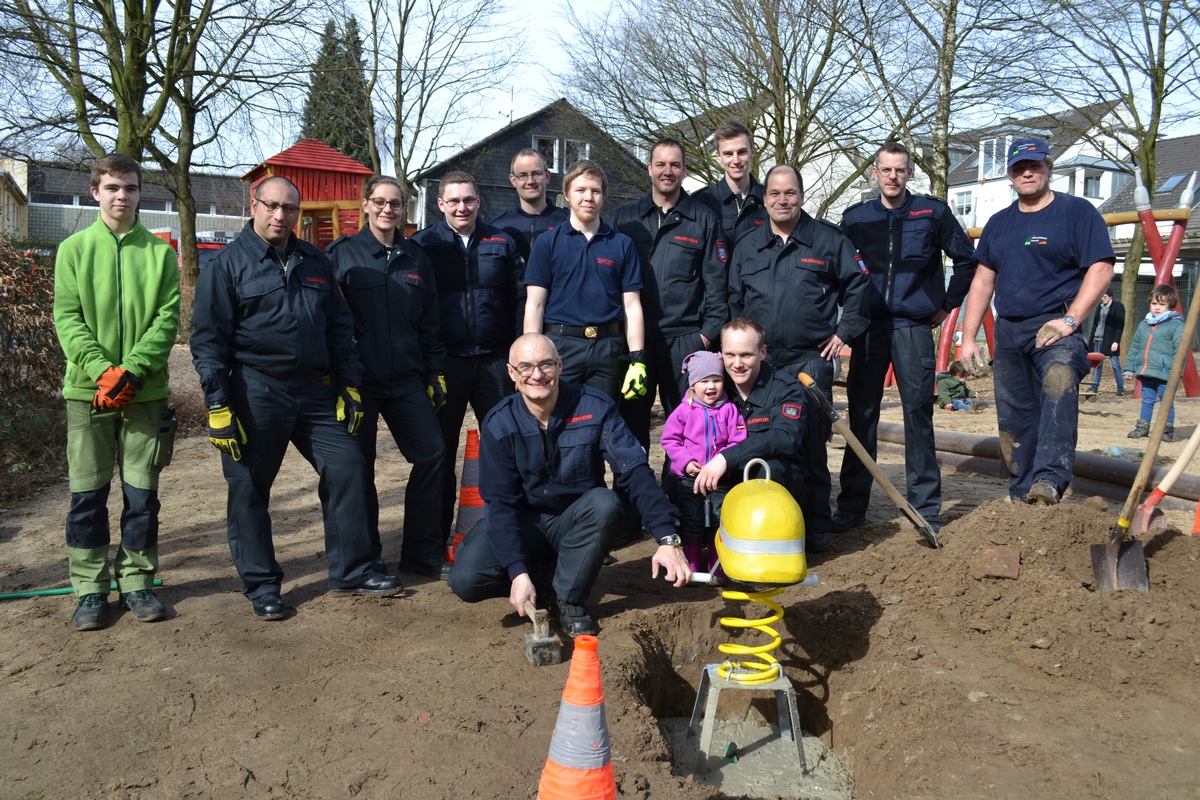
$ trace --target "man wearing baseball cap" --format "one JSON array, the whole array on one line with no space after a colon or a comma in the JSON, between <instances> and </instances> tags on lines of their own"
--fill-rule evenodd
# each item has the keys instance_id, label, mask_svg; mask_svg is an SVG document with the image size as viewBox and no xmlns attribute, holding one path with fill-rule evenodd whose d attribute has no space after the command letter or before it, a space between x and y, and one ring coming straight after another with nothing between
<instances>
[{"instance_id":1,"label":"man wearing baseball cap","mask_svg":"<svg viewBox=\"0 0 1200 800\"><path fill-rule=\"evenodd\" d=\"M1103 218L1087 200L1050 190L1053 163L1047 142L1037 137L1014 141L1008 150L1007 171L1017 196L1016 202L988 220L976 251L979 262L967 299L959 359L975 374L986 365L975 339L984 315L994 295L996 314L992 359L1000 440L1010 474L1010 497L1013 501L1054 506L1070 483L1077 437L1078 384L1090 370L1086 344L1079 332L1079 322L1093 311L1112 280L1115 257Z\"/></svg>"}]
</instances>

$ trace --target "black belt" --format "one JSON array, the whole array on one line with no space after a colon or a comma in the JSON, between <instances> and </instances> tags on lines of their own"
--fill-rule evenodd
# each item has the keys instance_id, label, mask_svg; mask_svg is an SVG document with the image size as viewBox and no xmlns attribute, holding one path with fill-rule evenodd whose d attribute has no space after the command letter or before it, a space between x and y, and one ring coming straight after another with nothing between
<instances>
[{"instance_id":1,"label":"black belt","mask_svg":"<svg viewBox=\"0 0 1200 800\"><path fill-rule=\"evenodd\" d=\"M545 333L550 333L579 338L596 339L622 335L623 329L622 322L615 322L605 325L571 326L560 324L550 324L545 326Z\"/></svg>"}]
</instances>

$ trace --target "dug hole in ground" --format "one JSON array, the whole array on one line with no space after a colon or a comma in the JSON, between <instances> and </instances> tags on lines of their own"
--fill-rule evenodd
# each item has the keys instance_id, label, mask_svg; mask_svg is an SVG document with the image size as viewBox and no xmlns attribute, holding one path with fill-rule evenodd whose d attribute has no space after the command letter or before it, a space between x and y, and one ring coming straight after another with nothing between
<instances>
[{"instance_id":1,"label":"dug hole in ground","mask_svg":"<svg viewBox=\"0 0 1200 800\"><path fill-rule=\"evenodd\" d=\"M801 726L833 754L805 744L811 766L840 765L839 786L773 790L762 775L792 768L786 761L755 767L754 757L778 742L770 696L723 692L719 721L768 731L736 744L747 783L713 786L685 774L697 738L675 744L659 721L689 717L703 665L722 660L716 645L735 639L716 624L720 615L756 616L746 604L725 602L714 588L676 589L649 579L649 540L617 551L619 563L602 571L591 606L602 626L600 655L619 797L673 800L722 797L1199 798L1200 540L1172 530L1146 541L1150 592L1093 592L1089 546L1107 540L1121 501L1070 495L1056 508L1007 504L1005 479L945 468L944 474L943 550L933 551L877 488L865 527L836 538L830 553L810 559L821 586L789 588L777 598L786 609L780 658L799 695ZM258 621L241 593L225 539L225 489L217 453L202 435L181 440L162 481L161 597L172 613L167 621L142 625L123 612L106 631L84 634L70 628L71 597L12 600L0 604L0 714L6 741L0 752L0 798L526 798L534 796L570 665L533 668L523 654L524 624L502 600L464 605L441 583L404 575L408 592L393 601L328 595L315 472L291 451L274 486L272 513L289 617L279 624ZM65 585L63 523L69 497L65 481L0 514L0 592ZM1079 450L1141 447L1125 437L1137 417L1138 401L1114 398L1107 384L1098 399L1081 405ZM381 439L378 469L386 561L398 560L406 464L389 439ZM995 436L994 409L978 414L936 411L937 429ZM984 577L982 551L1001 544L1020 551L1019 578ZM1175 442L1162 445L1160 463L1170 464L1200 419L1200 403L1179 402ZM185 351L172 362L179 402L195 398L194 374ZM881 464L893 483L903 486L902 455L883 446ZM721 782L725 741L719 731L712 746L712 780ZM1166 515L1182 531L1191 531L1193 510L1179 503ZM844 446L836 437L829 449L835 476ZM892 405L883 418L898 424L901 409ZM972 385L990 400L985 380Z\"/></svg>"}]
</instances>

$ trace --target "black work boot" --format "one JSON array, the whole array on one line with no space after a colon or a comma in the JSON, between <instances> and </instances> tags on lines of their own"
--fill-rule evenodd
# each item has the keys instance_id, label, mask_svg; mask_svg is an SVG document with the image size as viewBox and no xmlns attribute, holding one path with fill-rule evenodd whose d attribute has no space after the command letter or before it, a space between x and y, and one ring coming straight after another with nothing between
<instances>
[{"instance_id":1,"label":"black work boot","mask_svg":"<svg viewBox=\"0 0 1200 800\"><path fill-rule=\"evenodd\" d=\"M1139 419L1136 424L1135 429L1131 431L1127 434L1127 438L1148 438L1150 425L1146 420Z\"/></svg>"},{"instance_id":2,"label":"black work boot","mask_svg":"<svg viewBox=\"0 0 1200 800\"><path fill-rule=\"evenodd\" d=\"M1164 430L1162 437L1162 442L1174 442L1174 425L1167 425Z\"/></svg>"}]
</instances>

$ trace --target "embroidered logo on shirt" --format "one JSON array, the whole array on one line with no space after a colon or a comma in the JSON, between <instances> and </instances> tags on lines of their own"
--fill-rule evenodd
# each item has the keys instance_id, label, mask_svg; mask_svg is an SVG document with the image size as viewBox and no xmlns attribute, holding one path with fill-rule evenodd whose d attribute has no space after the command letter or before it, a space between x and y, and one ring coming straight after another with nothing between
<instances>
[{"instance_id":1,"label":"embroidered logo on shirt","mask_svg":"<svg viewBox=\"0 0 1200 800\"><path fill-rule=\"evenodd\" d=\"M327 285L327 282L323 279L313 276L305 278L305 283L309 284L316 285L323 287Z\"/></svg>"},{"instance_id":2,"label":"embroidered logo on shirt","mask_svg":"<svg viewBox=\"0 0 1200 800\"><path fill-rule=\"evenodd\" d=\"M593 418L593 414L586 414L571 418L567 420L567 424L570 424L589 420Z\"/></svg>"},{"instance_id":3,"label":"embroidered logo on shirt","mask_svg":"<svg viewBox=\"0 0 1200 800\"><path fill-rule=\"evenodd\" d=\"M718 241L715 243L717 256L721 263L727 263L728 253L726 245L724 241Z\"/></svg>"},{"instance_id":4,"label":"embroidered logo on shirt","mask_svg":"<svg viewBox=\"0 0 1200 800\"><path fill-rule=\"evenodd\" d=\"M770 418L766 416L763 417L758 417L752 418L746 421L746 425L752 425L760 423L770 423Z\"/></svg>"},{"instance_id":5,"label":"embroidered logo on shirt","mask_svg":"<svg viewBox=\"0 0 1200 800\"><path fill-rule=\"evenodd\" d=\"M616 264L615 260L601 257L597 257L596 261L598 265L607 266L615 266Z\"/></svg>"},{"instance_id":6,"label":"embroidered logo on shirt","mask_svg":"<svg viewBox=\"0 0 1200 800\"><path fill-rule=\"evenodd\" d=\"M417 273L407 273L405 276L406 278L423 284L423 279L421 275Z\"/></svg>"},{"instance_id":7,"label":"embroidered logo on shirt","mask_svg":"<svg viewBox=\"0 0 1200 800\"><path fill-rule=\"evenodd\" d=\"M499 236L494 236L492 237L485 237L480 240L481 243L506 243L506 238Z\"/></svg>"},{"instance_id":8,"label":"embroidered logo on shirt","mask_svg":"<svg viewBox=\"0 0 1200 800\"><path fill-rule=\"evenodd\" d=\"M699 240L681 235L676 234L673 240L690 244L699 244Z\"/></svg>"},{"instance_id":9,"label":"embroidered logo on shirt","mask_svg":"<svg viewBox=\"0 0 1200 800\"><path fill-rule=\"evenodd\" d=\"M863 259L860 255L856 254L855 259L857 263L861 273L865 274L869 274L869 271Z\"/></svg>"},{"instance_id":10,"label":"embroidered logo on shirt","mask_svg":"<svg viewBox=\"0 0 1200 800\"><path fill-rule=\"evenodd\" d=\"M800 259L801 263L818 265L823 267L827 265L825 260L808 257L803 257Z\"/></svg>"},{"instance_id":11,"label":"embroidered logo on shirt","mask_svg":"<svg viewBox=\"0 0 1200 800\"><path fill-rule=\"evenodd\" d=\"M790 419L799 419L802 412L802 408L800 405L792 403L786 403L782 405L781 412L784 417Z\"/></svg>"},{"instance_id":12,"label":"embroidered logo on shirt","mask_svg":"<svg viewBox=\"0 0 1200 800\"><path fill-rule=\"evenodd\" d=\"M933 213L933 209L923 209L921 210L912 210L908 213L910 217L914 217Z\"/></svg>"},{"instance_id":13,"label":"embroidered logo on shirt","mask_svg":"<svg viewBox=\"0 0 1200 800\"><path fill-rule=\"evenodd\" d=\"M1032 236L1025 240L1025 246L1038 245L1048 245L1048 238L1043 236Z\"/></svg>"}]
</instances>

